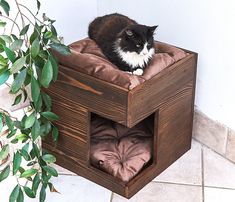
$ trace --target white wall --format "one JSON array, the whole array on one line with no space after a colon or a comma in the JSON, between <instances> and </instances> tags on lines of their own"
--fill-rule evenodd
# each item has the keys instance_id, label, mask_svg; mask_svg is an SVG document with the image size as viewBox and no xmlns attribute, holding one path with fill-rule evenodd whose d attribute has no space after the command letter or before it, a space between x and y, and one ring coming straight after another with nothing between
<instances>
[{"instance_id":1,"label":"white wall","mask_svg":"<svg viewBox=\"0 0 235 202\"><path fill-rule=\"evenodd\" d=\"M118 12L125 14L141 23L149 25L160 25L157 31L156 39L189 49L199 53L196 99L196 104L199 110L200 110L213 119L221 122L234 129L235 129L235 77L235 62L234 58L235 36L235 0L194 0L177 0L179 1L166 0L162 1L158 0L147 0L143 1L129 0L104 0L100 1L96 0L69 0L65 1L52 0L48 1L42 1L43 9L51 17L57 19L56 26L60 35L64 36L65 44L87 36L87 27L89 23L95 16L114 12ZM23 0L29 3L30 8L32 5L31 0Z\"/></svg>"},{"instance_id":2,"label":"white wall","mask_svg":"<svg viewBox=\"0 0 235 202\"><path fill-rule=\"evenodd\" d=\"M160 24L156 36L158 40L174 44L195 51L199 53L198 73L197 78L196 103L197 108L213 119L221 122L234 129L235 129L235 51L235 0L199 0L195 1L181 0L176 1L168 0L161 1L159 0L147 0L143 1L129 0L103 0L98 2L98 15L101 15L114 12L119 12L137 20L140 23L151 25Z\"/></svg>"},{"instance_id":3,"label":"white wall","mask_svg":"<svg viewBox=\"0 0 235 202\"><path fill-rule=\"evenodd\" d=\"M88 25L97 15L97 0L68 0L64 1L52 0L47 0L49 1L43 0L45 1L41 1L42 5L42 10L46 12L47 13L49 17L56 19L56 24L55 24L59 34L60 35L64 37L65 43L70 43L75 41L79 39L87 37L87 33Z\"/></svg>"}]
</instances>

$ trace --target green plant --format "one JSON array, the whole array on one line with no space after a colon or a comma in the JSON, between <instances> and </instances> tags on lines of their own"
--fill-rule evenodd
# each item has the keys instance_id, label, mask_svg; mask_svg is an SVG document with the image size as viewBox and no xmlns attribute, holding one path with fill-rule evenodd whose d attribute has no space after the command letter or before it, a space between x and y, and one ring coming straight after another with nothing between
<instances>
[{"instance_id":1,"label":"green plant","mask_svg":"<svg viewBox=\"0 0 235 202\"><path fill-rule=\"evenodd\" d=\"M39 0L35 0L35 8L37 5L37 11L35 14L26 6L19 3L18 0L10 1L0 0L0 7L2 11L0 17L0 27L5 30L5 33L0 35L0 85L1 85L12 79L11 84L8 84L10 88L10 93L15 95L14 105L29 99L30 105L21 120L17 120L12 117L4 110L0 110L0 139L4 134L9 143L0 147L0 160L4 160L9 154L9 150L10 144L22 143L22 146L14 151L13 160L0 171L0 182L7 178L11 174L16 177L17 183L10 196L10 202L16 201L20 202L24 201L24 194L31 198L35 198L40 188L40 201L45 201L46 195L45 189L49 187L50 191L56 191L49 179L53 176L58 176L57 172L50 164L56 161L54 156L41 150L37 143L38 139L43 138L51 134L55 142L58 138L58 130L52 122L60 118L51 111L51 99L49 95L43 92L43 88L48 88L51 82L56 81L58 72L58 65L56 60L51 54L49 50L51 48L65 55L70 54L69 48L61 43L57 35L57 32L53 24L55 21L50 19L44 13L41 20L38 16L41 4ZM10 18L10 6L16 5L17 11L15 18ZM12 24L10 31L6 33L8 29L4 28L10 24ZM27 162L25 168L22 162ZM23 185L20 179L25 179ZM31 97L28 95L31 90Z\"/></svg>"}]
</instances>

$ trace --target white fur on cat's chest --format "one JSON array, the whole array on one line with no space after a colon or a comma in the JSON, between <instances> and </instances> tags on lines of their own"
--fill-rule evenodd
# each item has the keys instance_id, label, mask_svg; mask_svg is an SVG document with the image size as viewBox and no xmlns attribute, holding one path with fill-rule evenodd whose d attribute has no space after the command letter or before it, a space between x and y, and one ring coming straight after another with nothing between
<instances>
[{"instance_id":1,"label":"white fur on cat's chest","mask_svg":"<svg viewBox=\"0 0 235 202\"><path fill-rule=\"evenodd\" d=\"M127 63L127 64L133 68L138 67L139 67L143 68L145 65L150 60L154 53L154 48L151 48L151 49L147 51L143 49L139 55L137 52L133 52L127 51L128 52L123 51L119 46L116 50L122 60ZM142 52L144 51L146 51L144 55Z\"/></svg>"}]
</instances>

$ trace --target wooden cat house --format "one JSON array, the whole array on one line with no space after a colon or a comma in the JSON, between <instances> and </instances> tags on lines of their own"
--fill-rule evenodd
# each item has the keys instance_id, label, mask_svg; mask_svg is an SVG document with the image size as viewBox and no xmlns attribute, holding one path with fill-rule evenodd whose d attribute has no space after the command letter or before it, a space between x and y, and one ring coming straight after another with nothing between
<instances>
[{"instance_id":1,"label":"wooden cat house","mask_svg":"<svg viewBox=\"0 0 235 202\"><path fill-rule=\"evenodd\" d=\"M62 56L55 52L53 54L57 56L60 64L58 80L45 91L52 97L53 105L52 111L59 115L60 119L55 123L58 127L60 132L58 142L54 143L50 137L43 141L43 147L56 156L57 164L110 190L127 198L131 197L190 149L191 145L195 87L196 77L197 53L177 48L164 43L156 42L156 53L150 65L146 70L143 76L135 76L119 70L104 57L99 49L91 39L85 39L69 45L73 53L69 56ZM143 129L146 122L150 129ZM117 155L114 150L119 152Z\"/></svg>"}]
</instances>

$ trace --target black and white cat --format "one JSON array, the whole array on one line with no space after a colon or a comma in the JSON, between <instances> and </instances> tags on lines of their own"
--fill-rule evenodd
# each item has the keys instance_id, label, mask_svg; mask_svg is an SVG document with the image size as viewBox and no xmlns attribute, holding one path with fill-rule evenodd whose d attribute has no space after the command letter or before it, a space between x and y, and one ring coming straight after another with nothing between
<instances>
[{"instance_id":1,"label":"black and white cat","mask_svg":"<svg viewBox=\"0 0 235 202\"><path fill-rule=\"evenodd\" d=\"M150 27L145 25L141 25L126 16L119 14L115 13L96 18L95 20L90 23L88 33L89 37L94 40L101 49L105 56L114 64L121 70L130 72L136 75L142 75L144 69L149 63L152 57L155 52L154 45L154 40L153 35L155 30L157 26Z\"/></svg>"}]
</instances>

